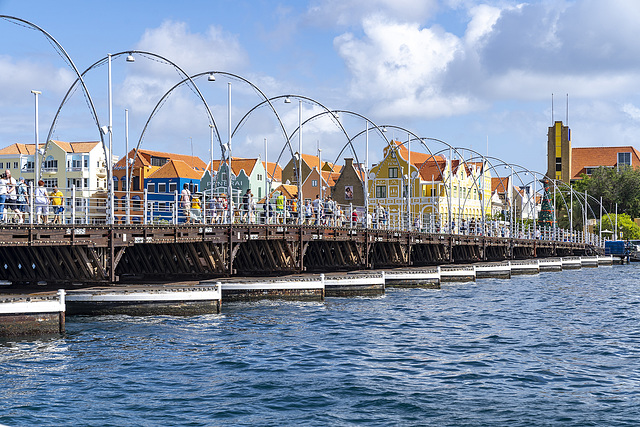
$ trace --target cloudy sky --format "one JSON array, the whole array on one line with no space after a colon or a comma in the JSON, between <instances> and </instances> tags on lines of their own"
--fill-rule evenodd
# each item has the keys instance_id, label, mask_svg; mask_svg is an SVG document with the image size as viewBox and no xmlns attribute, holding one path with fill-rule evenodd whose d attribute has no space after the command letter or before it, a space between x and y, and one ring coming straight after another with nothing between
<instances>
[{"instance_id":1,"label":"cloudy sky","mask_svg":"<svg viewBox=\"0 0 640 427\"><path fill-rule=\"evenodd\" d=\"M325 159L335 160L348 138L323 108L356 112L378 125L394 125L422 137L437 138L453 145L486 154L542 172L546 171L546 134L553 118L569 122L574 146L636 145L640 129L640 4L637 0L530 1L416 0L160 1L151 2L115 0L104 2L0 0L0 14L24 19L41 27L59 41L81 72L110 53L145 51L154 55L135 54L135 63L125 62L126 54L113 57L114 154L124 154L124 110L129 109L129 142L136 145L148 120L142 143L144 148L200 155L206 162L210 155L210 130L207 113L195 90L184 84L171 89L183 79L178 69L160 59L165 57L189 75L202 74L195 82L212 111L222 143L228 139L228 93L231 86L231 128L236 130L232 142L234 156L254 157L263 152L266 137L270 161L279 155L286 139L272 111L259 105L263 98L246 80L270 97L300 95L287 105L281 97L272 102L288 133L296 129L301 107L303 121L318 115L303 127L304 153L315 153L319 145ZM0 145L34 141L34 102L31 89L40 90L40 134L43 141L75 75L43 35L11 20L0 20ZM69 141L98 140L98 134L81 91L77 90L68 98L53 129L53 138ZM85 79L102 125L108 123L107 66L102 64L87 72ZM364 118L344 112L337 118L350 138L365 130ZM382 139L374 132L370 132L370 161L380 159ZM357 157L363 161L365 141L363 135L352 140ZM388 136L407 140L407 131L390 128ZM206 72L218 71L215 82L208 82ZM429 144L432 153L444 149L444 144ZM214 157L221 156L216 135ZM160 101L157 112L150 121L149 116Z\"/></svg>"}]
</instances>

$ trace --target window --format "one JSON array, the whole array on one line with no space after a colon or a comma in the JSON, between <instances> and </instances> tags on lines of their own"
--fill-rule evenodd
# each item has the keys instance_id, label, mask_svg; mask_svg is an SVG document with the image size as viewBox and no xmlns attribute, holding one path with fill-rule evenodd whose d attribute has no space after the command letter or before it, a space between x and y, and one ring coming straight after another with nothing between
<instances>
[{"instance_id":1,"label":"window","mask_svg":"<svg viewBox=\"0 0 640 427\"><path fill-rule=\"evenodd\" d=\"M169 192L171 193L175 193L173 192L177 191L177 183L169 183Z\"/></svg>"},{"instance_id":2,"label":"window","mask_svg":"<svg viewBox=\"0 0 640 427\"><path fill-rule=\"evenodd\" d=\"M118 183L119 181L117 177L115 175L113 178L113 187L114 191L118 191Z\"/></svg>"},{"instance_id":3,"label":"window","mask_svg":"<svg viewBox=\"0 0 640 427\"><path fill-rule=\"evenodd\" d=\"M631 166L631 153L629 152L623 152L621 153L617 153L617 165L619 170L621 167L630 166Z\"/></svg>"},{"instance_id":4,"label":"window","mask_svg":"<svg viewBox=\"0 0 640 427\"><path fill-rule=\"evenodd\" d=\"M389 178L398 178L398 168L396 167L392 167L388 169L389 174Z\"/></svg>"},{"instance_id":5,"label":"window","mask_svg":"<svg viewBox=\"0 0 640 427\"><path fill-rule=\"evenodd\" d=\"M34 161L32 161L28 160L23 166L22 171L25 172L33 172L34 170ZM2 166L0 166L0 168L1 170Z\"/></svg>"},{"instance_id":6,"label":"window","mask_svg":"<svg viewBox=\"0 0 640 427\"><path fill-rule=\"evenodd\" d=\"M18 169L19 165L18 167L19 163L17 162L13 162L13 167L14 169Z\"/></svg>"},{"instance_id":7,"label":"window","mask_svg":"<svg viewBox=\"0 0 640 427\"><path fill-rule=\"evenodd\" d=\"M387 187L383 185L384 186L376 186L376 198L386 198L387 196Z\"/></svg>"},{"instance_id":8,"label":"window","mask_svg":"<svg viewBox=\"0 0 640 427\"><path fill-rule=\"evenodd\" d=\"M166 193L166 183L158 183L158 193Z\"/></svg>"},{"instance_id":9,"label":"window","mask_svg":"<svg viewBox=\"0 0 640 427\"><path fill-rule=\"evenodd\" d=\"M56 178L49 178L47 179L43 179L44 184L46 188L53 188L53 187L58 185L58 179Z\"/></svg>"},{"instance_id":10,"label":"window","mask_svg":"<svg viewBox=\"0 0 640 427\"><path fill-rule=\"evenodd\" d=\"M132 187L130 188L134 191L138 191L141 190L140 181L140 177L138 176L133 176L132 183Z\"/></svg>"},{"instance_id":11,"label":"window","mask_svg":"<svg viewBox=\"0 0 640 427\"><path fill-rule=\"evenodd\" d=\"M88 188L89 186L89 180L88 178L84 178L83 181L83 186L84 188Z\"/></svg>"},{"instance_id":12,"label":"window","mask_svg":"<svg viewBox=\"0 0 640 427\"><path fill-rule=\"evenodd\" d=\"M262 181L262 176L261 174L257 174L257 179L258 181Z\"/></svg>"},{"instance_id":13,"label":"window","mask_svg":"<svg viewBox=\"0 0 640 427\"><path fill-rule=\"evenodd\" d=\"M45 160L44 164L44 168L45 172L57 172L58 164L57 160L54 159L53 156L48 156Z\"/></svg>"},{"instance_id":14,"label":"window","mask_svg":"<svg viewBox=\"0 0 640 427\"><path fill-rule=\"evenodd\" d=\"M4 162L0 162L0 169L4 169Z\"/></svg>"},{"instance_id":15,"label":"window","mask_svg":"<svg viewBox=\"0 0 640 427\"><path fill-rule=\"evenodd\" d=\"M560 157L556 157L556 171L562 171L562 158Z\"/></svg>"},{"instance_id":16,"label":"window","mask_svg":"<svg viewBox=\"0 0 640 427\"><path fill-rule=\"evenodd\" d=\"M155 193L155 183L148 183L147 186L147 191L150 193Z\"/></svg>"},{"instance_id":17,"label":"window","mask_svg":"<svg viewBox=\"0 0 640 427\"><path fill-rule=\"evenodd\" d=\"M83 178L69 178L71 179L67 179L67 188L71 189L71 188L75 186L77 188L75 189L81 188L83 180L81 179Z\"/></svg>"},{"instance_id":18,"label":"window","mask_svg":"<svg viewBox=\"0 0 640 427\"><path fill-rule=\"evenodd\" d=\"M312 180L312 187L317 187L318 185L318 180Z\"/></svg>"},{"instance_id":19,"label":"window","mask_svg":"<svg viewBox=\"0 0 640 427\"><path fill-rule=\"evenodd\" d=\"M88 169L89 160L88 157L84 157L84 159L83 164L85 169Z\"/></svg>"},{"instance_id":20,"label":"window","mask_svg":"<svg viewBox=\"0 0 640 427\"><path fill-rule=\"evenodd\" d=\"M165 158L155 157L151 157L151 165L154 166L163 166L167 161L167 159Z\"/></svg>"}]
</instances>

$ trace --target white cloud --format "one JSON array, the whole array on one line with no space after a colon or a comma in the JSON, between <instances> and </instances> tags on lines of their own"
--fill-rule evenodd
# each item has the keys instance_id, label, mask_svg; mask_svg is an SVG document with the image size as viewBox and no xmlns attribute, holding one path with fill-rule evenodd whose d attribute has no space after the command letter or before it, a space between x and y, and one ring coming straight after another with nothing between
<instances>
[{"instance_id":1,"label":"white cloud","mask_svg":"<svg viewBox=\"0 0 640 427\"><path fill-rule=\"evenodd\" d=\"M40 90L44 93L46 92L58 95L66 92L75 79L75 75L71 70L64 68L57 68L50 64L45 64L35 63L25 60L15 60L8 56L0 56L0 75L4 77L0 81L0 105L15 105L17 99L23 99L25 103L31 104L33 101L29 90Z\"/></svg>"},{"instance_id":2,"label":"white cloud","mask_svg":"<svg viewBox=\"0 0 640 427\"><path fill-rule=\"evenodd\" d=\"M462 95L457 95L450 98L440 91L448 66L456 57L462 47L460 39L437 28L421 28L416 24L399 23L391 22L381 15L364 19L363 26L365 36L359 40L352 33L343 34L335 39L334 44L346 63L352 75L350 95L358 99L376 99L375 111L392 116L438 116L451 114L454 109L461 112L467 111L474 102Z\"/></svg>"},{"instance_id":3,"label":"white cloud","mask_svg":"<svg viewBox=\"0 0 640 427\"><path fill-rule=\"evenodd\" d=\"M639 108L634 105L630 103L625 103L622 107L622 111L628 115L629 117L635 121L640 121L640 108Z\"/></svg>"},{"instance_id":4,"label":"white cloud","mask_svg":"<svg viewBox=\"0 0 640 427\"><path fill-rule=\"evenodd\" d=\"M222 31L221 27L211 26L205 34L192 33L185 22L165 21L159 28L147 29L137 45L137 49L153 52L163 56L177 64L189 74L210 70L233 70L245 65L248 61L246 52L235 37Z\"/></svg>"},{"instance_id":5,"label":"white cloud","mask_svg":"<svg viewBox=\"0 0 640 427\"><path fill-rule=\"evenodd\" d=\"M317 25L326 26L336 25L341 26L359 25L363 19L367 19L372 13L382 14L390 19L402 22L420 22L433 16L438 7L437 0L422 0L418 1L412 0L320 0L312 3L307 12L307 20Z\"/></svg>"}]
</instances>

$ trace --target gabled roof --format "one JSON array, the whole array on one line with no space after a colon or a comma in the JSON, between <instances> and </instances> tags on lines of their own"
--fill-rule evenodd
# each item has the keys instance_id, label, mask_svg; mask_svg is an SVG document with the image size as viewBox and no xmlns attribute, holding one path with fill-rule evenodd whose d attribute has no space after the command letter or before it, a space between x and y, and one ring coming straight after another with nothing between
<instances>
[{"instance_id":1,"label":"gabled roof","mask_svg":"<svg viewBox=\"0 0 640 427\"><path fill-rule=\"evenodd\" d=\"M241 170L244 170L246 175L250 176L254 168L258 161L257 157L256 159L251 159L236 157L232 157L231 168L234 175L238 176ZM213 170L217 172L220 168L221 164L227 164L226 159L225 161L217 160L213 160ZM205 166L207 169L211 169L211 162Z\"/></svg>"},{"instance_id":2,"label":"gabled roof","mask_svg":"<svg viewBox=\"0 0 640 427\"><path fill-rule=\"evenodd\" d=\"M297 198L298 189L296 185L282 184L275 189L270 193L270 197L272 197L274 193L279 192L283 194L286 199L290 199Z\"/></svg>"},{"instance_id":3,"label":"gabled roof","mask_svg":"<svg viewBox=\"0 0 640 427\"><path fill-rule=\"evenodd\" d=\"M196 180L200 180L202 172L194 170L190 165L181 160L171 160L151 174L147 179L170 178L180 178Z\"/></svg>"},{"instance_id":4,"label":"gabled roof","mask_svg":"<svg viewBox=\"0 0 640 427\"><path fill-rule=\"evenodd\" d=\"M311 170L314 167L318 168L321 160L318 156L302 153L302 159L307 165ZM343 166L333 164L333 163L322 160L321 169L330 169L334 172L340 172Z\"/></svg>"},{"instance_id":5,"label":"gabled roof","mask_svg":"<svg viewBox=\"0 0 640 427\"><path fill-rule=\"evenodd\" d=\"M440 160L436 161L432 160L425 163L415 164L418 169L420 173L421 179L425 181L443 181L442 173L446 170L447 166L446 160Z\"/></svg>"},{"instance_id":6,"label":"gabled roof","mask_svg":"<svg viewBox=\"0 0 640 427\"><path fill-rule=\"evenodd\" d=\"M52 140L52 142L68 153L87 153L94 149L96 145L100 144L100 141L86 142L73 142L71 143L62 141ZM26 144L16 143L0 150L0 155L33 155L35 152L35 144ZM39 146L44 149L44 142Z\"/></svg>"},{"instance_id":7,"label":"gabled roof","mask_svg":"<svg viewBox=\"0 0 640 427\"><path fill-rule=\"evenodd\" d=\"M510 178L508 177L492 177L491 180L491 191L493 192L497 191L499 193L504 193L508 191Z\"/></svg>"},{"instance_id":8,"label":"gabled roof","mask_svg":"<svg viewBox=\"0 0 640 427\"><path fill-rule=\"evenodd\" d=\"M100 141L84 142L72 142L72 143L61 141L54 140L50 141L62 148L65 152L70 153L87 153L94 149L96 145L100 144Z\"/></svg>"},{"instance_id":9,"label":"gabled roof","mask_svg":"<svg viewBox=\"0 0 640 427\"><path fill-rule=\"evenodd\" d=\"M411 162L413 165L420 164L430 161L444 159L444 157L439 155L434 156L430 154L421 152L411 151ZM409 151L406 146L406 144L400 145L404 142L394 140L390 142L395 144L396 149L402 158L407 162L409 155ZM388 155L388 151L393 147L390 145L384 148L384 156Z\"/></svg>"},{"instance_id":10,"label":"gabled roof","mask_svg":"<svg viewBox=\"0 0 640 427\"><path fill-rule=\"evenodd\" d=\"M340 176L342 174L335 172L322 171L322 177L324 181L329 187L333 187Z\"/></svg>"},{"instance_id":11,"label":"gabled roof","mask_svg":"<svg viewBox=\"0 0 640 427\"><path fill-rule=\"evenodd\" d=\"M151 157L165 158L171 160L181 160L194 169L202 173L204 172L207 165L199 157L195 156L172 153L160 152L151 150L141 149L137 152L133 167L151 167ZM123 157L114 165L114 169L123 169L125 166L125 157ZM127 154L126 158L133 158L135 152L135 148Z\"/></svg>"},{"instance_id":12,"label":"gabled roof","mask_svg":"<svg viewBox=\"0 0 640 427\"><path fill-rule=\"evenodd\" d=\"M632 167L640 167L640 153L633 146L621 146L619 147L582 147L572 148L571 163L571 179L581 179L581 175L586 172L586 167L597 167L601 166L612 167L617 167L617 153L627 152L631 153L631 163Z\"/></svg>"},{"instance_id":13,"label":"gabled roof","mask_svg":"<svg viewBox=\"0 0 640 427\"><path fill-rule=\"evenodd\" d=\"M33 155L35 152L35 144L27 144L15 143L4 148L0 149L0 155Z\"/></svg>"},{"instance_id":14,"label":"gabled roof","mask_svg":"<svg viewBox=\"0 0 640 427\"><path fill-rule=\"evenodd\" d=\"M280 182L282 181L282 167L274 162L266 162L266 166L264 161L263 160L263 165L267 171L267 176L271 178L275 181ZM275 170L274 172L274 168L275 166Z\"/></svg>"}]
</instances>

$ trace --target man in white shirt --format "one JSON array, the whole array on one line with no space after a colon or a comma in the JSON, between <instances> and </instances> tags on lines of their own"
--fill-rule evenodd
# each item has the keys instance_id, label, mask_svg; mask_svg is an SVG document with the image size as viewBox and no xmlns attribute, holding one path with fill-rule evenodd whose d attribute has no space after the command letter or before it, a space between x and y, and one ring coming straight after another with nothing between
<instances>
[{"instance_id":1,"label":"man in white shirt","mask_svg":"<svg viewBox=\"0 0 640 427\"><path fill-rule=\"evenodd\" d=\"M183 210L186 217L186 223L190 223L190 208L191 194L188 188L188 184L186 183L183 185L183 189L181 193L181 199L183 207Z\"/></svg>"}]
</instances>

